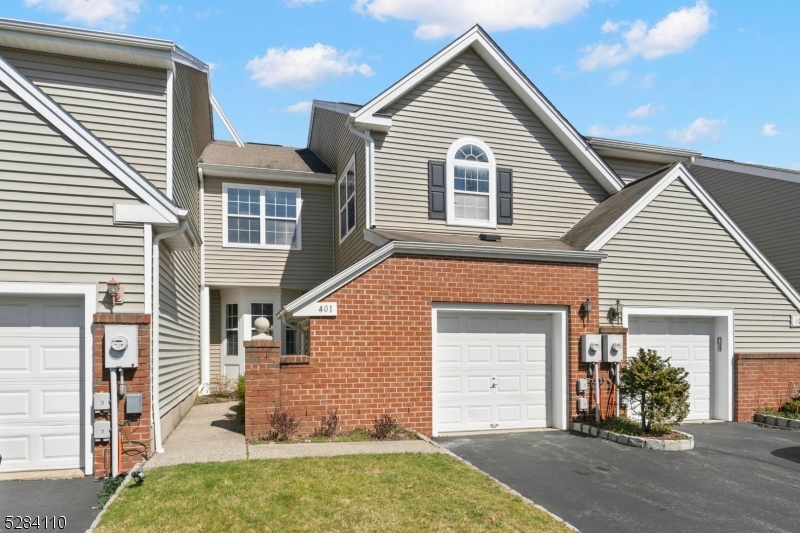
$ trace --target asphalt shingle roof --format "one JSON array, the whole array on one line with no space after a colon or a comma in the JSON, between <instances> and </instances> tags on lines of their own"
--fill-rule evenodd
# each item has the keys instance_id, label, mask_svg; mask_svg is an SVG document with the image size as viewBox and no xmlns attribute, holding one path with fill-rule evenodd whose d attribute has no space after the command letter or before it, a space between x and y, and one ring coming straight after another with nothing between
<instances>
[{"instance_id":1,"label":"asphalt shingle roof","mask_svg":"<svg viewBox=\"0 0 800 533\"><path fill-rule=\"evenodd\" d=\"M200 157L199 162L201 163L270 169L306 172L331 174L331 169L320 160L311 150L303 148L294 148L274 145L247 143L241 149L233 142L216 140L209 143Z\"/></svg>"}]
</instances>

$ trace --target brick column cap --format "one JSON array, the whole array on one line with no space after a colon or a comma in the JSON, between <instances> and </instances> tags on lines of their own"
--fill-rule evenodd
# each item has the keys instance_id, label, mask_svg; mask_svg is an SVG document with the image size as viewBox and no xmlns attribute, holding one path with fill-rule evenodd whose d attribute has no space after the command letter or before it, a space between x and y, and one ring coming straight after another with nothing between
<instances>
[{"instance_id":1,"label":"brick column cap","mask_svg":"<svg viewBox=\"0 0 800 533\"><path fill-rule=\"evenodd\" d=\"M280 348L281 344L279 341L271 340L253 340L249 341L244 341L244 348Z\"/></svg>"}]
</instances>

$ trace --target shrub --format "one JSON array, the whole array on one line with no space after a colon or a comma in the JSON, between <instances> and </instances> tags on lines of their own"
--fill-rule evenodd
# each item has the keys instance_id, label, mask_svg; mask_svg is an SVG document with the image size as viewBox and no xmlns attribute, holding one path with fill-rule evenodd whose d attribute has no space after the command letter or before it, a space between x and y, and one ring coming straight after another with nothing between
<instances>
[{"instance_id":1,"label":"shrub","mask_svg":"<svg viewBox=\"0 0 800 533\"><path fill-rule=\"evenodd\" d=\"M245 401L245 375L239 375L236 385L236 397L239 402L244 403Z\"/></svg>"},{"instance_id":2,"label":"shrub","mask_svg":"<svg viewBox=\"0 0 800 533\"><path fill-rule=\"evenodd\" d=\"M216 397L230 397L234 391L234 387L233 380L227 376L221 375L219 376L214 376L210 378L209 387L209 396Z\"/></svg>"},{"instance_id":3,"label":"shrub","mask_svg":"<svg viewBox=\"0 0 800 533\"><path fill-rule=\"evenodd\" d=\"M338 430L339 423L338 408L330 411L325 415L323 416L319 427L315 428L312 434L317 437L332 437L336 435Z\"/></svg>"},{"instance_id":4,"label":"shrub","mask_svg":"<svg viewBox=\"0 0 800 533\"><path fill-rule=\"evenodd\" d=\"M289 440L298 430L300 426L301 420L297 417L287 411L282 411L278 408L276 408L274 413L268 416L268 421L270 425L274 430L272 436L277 440L282 441Z\"/></svg>"},{"instance_id":5,"label":"shrub","mask_svg":"<svg viewBox=\"0 0 800 533\"><path fill-rule=\"evenodd\" d=\"M621 372L620 394L630 399L631 410L640 416L642 430L647 434L669 432L672 427L685 419L689 411L689 383L687 379L688 373L682 368L672 367L667 359L661 358L656 351L640 349L636 358L631 358Z\"/></svg>"},{"instance_id":6,"label":"shrub","mask_svg":"<svg viewBox=\"0 0 800 533\"><path fill-rule=\"evenodd\" d=\"M373 434L374 437L379 440L384 440L398 429L398 425L394 417L390 414L382 414L381 416L372 420L374 429Z\"/></svg>"},{"instance_id":7,"label":"shrub","mask_svg":"<svg viewBox=\"0 0 800 533\"><path fill-rule=\"evenodd\" d=\"M784 416L797 419L800 418L800 399L795 399L787 402L782 405L779 410L782 414Z\"/></svg>"},{"instance_id":8,"label":"shrub","mask_svg":"<svg viewBox=\"0 0 800 533\"><path fill-rule=\"evenodd\" d=\"M608 431L620 434L634 436L638 436L642 434L642 427L635 421L630 419L624 415L617 417L608 418L602 421L599 427Z\"/></svg>"}]
</instances>

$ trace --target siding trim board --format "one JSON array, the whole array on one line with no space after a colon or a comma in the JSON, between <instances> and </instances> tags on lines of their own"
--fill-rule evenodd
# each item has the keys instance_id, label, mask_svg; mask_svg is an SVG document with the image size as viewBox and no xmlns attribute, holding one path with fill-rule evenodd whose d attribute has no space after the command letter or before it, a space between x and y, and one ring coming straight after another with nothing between
<instances>
[{"instance_id":1,"label":"siding trim board","mask_svg":"<svg viewBox=\"0 0 800 533\"><path fill-rule=\"evenodd\" d=\"M469 48L473 49L486 62L517 96L545 125L572 155L610 195L623 188L624 184L591 146L498 46L480 26L476 25L441 51L365 105L350 115L356 127L363 130L388 131L392 124L392 119L380 114L386 108L396 102Z\"/></svg>"},{"instance_id":2,"label":"siding trim board","mask_svg":"<svg viewBox=\"0 0 800 533\"><path fill-rule=\"evenodd\" d=\"M78 121L60 107L39 88L20 73L2 57L0 57L0 81L13 93L77 146L84 151L95 161L136 195L172 223L178 223L178 207L172 202L148 180L136 171L90 132Z\"/></svg>"},{"instance_id":3,"label":"siding trim board","mask_svg":"<svg viewBox=\"0 0 800 533\"><path fill-rule=\"evenodd\" d=\"M584 250L589 251L599 251L662 192L677 179L681 180L685 185L750 258L790 302L796 309L800 310L800 296L793 287L772 264L756 247L732 219L727 214L682 163L676 163L672 170L671 169L652 190L629 209L599 237Z\"/></svg>"}]
</instances>

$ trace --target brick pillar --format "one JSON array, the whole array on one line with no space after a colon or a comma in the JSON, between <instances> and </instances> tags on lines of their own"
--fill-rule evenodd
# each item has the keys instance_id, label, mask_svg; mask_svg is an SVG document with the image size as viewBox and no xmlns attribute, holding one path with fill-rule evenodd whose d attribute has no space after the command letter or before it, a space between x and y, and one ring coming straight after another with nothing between
<instances>
[{"instance_id":1,"label":"brick pillar","mask_svg":"<svg viewBox=\"0 0 800 533\"><path fill-rule=\"evenodd\" d=\"M93 315L93 392L110 392L110 373L104 366L104 338L106 325L137 325L138 329L139 367L125 370L125 384L128 393L142 393L142 414L126 420L124 400L118 400L118 418L120 425L119 434L121 442L121 472L129 471L136 463L151 456L154 452L151 415L150 327L151 315L147 314L124 313L116 314L105 313ZM93 449L94 469L94 477L105 477L111 475L111 450L109 441L99 442L95 441ZM95 413L94 420L110 420L110 412Z\"/></svg>"},{"instance_id":2,"label":"brick pillar","mask_svg":"<svg viewBox=\"0 0 800 533\"><path fill-rule=\"evenodd\" d=\"M280 406L281 390L280 361L280 343L276 341L253 340L244 342L245 352L245 436L248 441L265 437L271 430L266 416L276 408Z\"/></svg>"},{"instance_id":3,"label":"brick pillar","mask_svg":"<svg viewBox=\"0 0 800 533\"><path fill-rule=\"evenodd\" d=\"M745 422L752 421L753 415L758 408L778 409L783 403L791 399L793 395L797 394L797 387L800 382L800 354L794 354L736 353L734 357L734 420L738 422Z\"/></svg>"}]
</instances>

